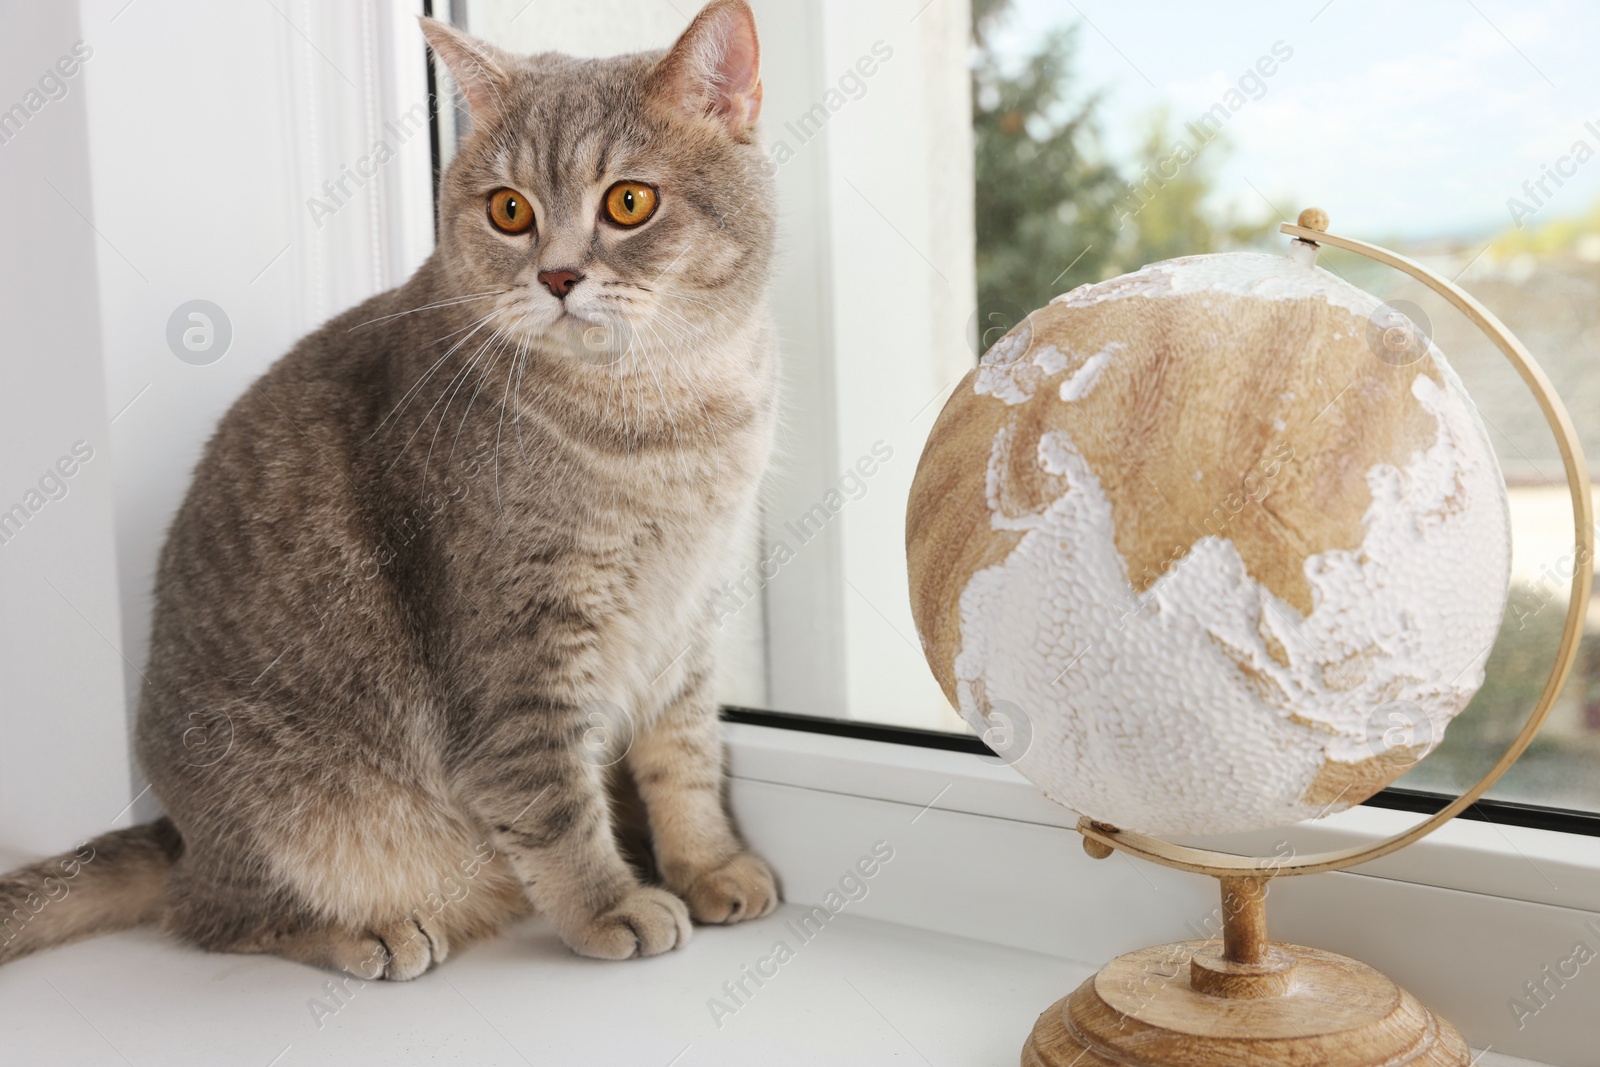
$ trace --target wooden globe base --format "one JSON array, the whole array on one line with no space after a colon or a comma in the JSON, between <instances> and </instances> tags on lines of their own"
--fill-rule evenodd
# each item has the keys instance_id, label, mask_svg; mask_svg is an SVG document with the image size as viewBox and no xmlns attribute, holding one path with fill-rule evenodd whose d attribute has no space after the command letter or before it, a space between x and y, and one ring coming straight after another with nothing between
<instances>
[{"instance_id":1,"label":"wooden globe base","mask_svg":"<svg viewBox=\"0 0 1600 1067\"><path fill-rule=\"evenodd\" d=\"M1224 878L1223 941L1188 941L1145 949L1120 956L1040 1016L1022 1050L1022 1067L1376 1067L1470 1067L1469 1048L1454 1028L1377 970L1347 957L1306 947L1267 942L1264 922L1265 878Z\"/></svg>"},{"instance_id":2,"label":"wooden globe base","mask_svg":"<svg viewBox=\"0 0 1600 1067\"><path fill-rule=\"evenodd\" d=\"M1150 948L1121 956L1040 1015L1021 1053L1022 1067L1301 1067L1312 1064L1334 1067L1469 1067L1470 1051L1455 1028L1375 969L1346 957L1294 945L1271 946L1293 962L1290 988L1276 996L1244 998L1203 994L1190 987L1189 964L1176 962L1205 951L1210 942L1191 941Z\"/></svg>"}]
</instances>

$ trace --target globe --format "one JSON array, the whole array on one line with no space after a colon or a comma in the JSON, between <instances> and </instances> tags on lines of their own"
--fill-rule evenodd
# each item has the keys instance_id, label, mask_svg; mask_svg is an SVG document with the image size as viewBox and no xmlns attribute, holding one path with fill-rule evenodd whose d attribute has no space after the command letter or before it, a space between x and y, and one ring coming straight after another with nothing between
<instances>
[{"instance_id":1,"label":"globe","mask_svg":"<svg viewBox=\"0 0 1600 1067\"><path fill-rule=\"evenodd\" d=\"M1045 794L1103 825L1153 834L1214 834L1283 826L1357 805L1432 751L1477 689L1504 612L1511 564L1506 488L1483 424L1440 350L1405 316L1327 271L1294 257L1243 253L1181 257L1063 294L1017 323L961 382L935 422L917 471L908 505L907 548L913 613L930 667L961 716Z\"/></svg>"}]
</instances>

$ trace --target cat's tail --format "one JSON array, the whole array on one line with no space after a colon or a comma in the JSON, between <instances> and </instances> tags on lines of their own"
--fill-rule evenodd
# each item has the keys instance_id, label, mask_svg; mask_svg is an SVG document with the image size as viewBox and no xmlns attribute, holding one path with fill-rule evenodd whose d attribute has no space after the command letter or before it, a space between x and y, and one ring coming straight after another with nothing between
<instances>
[{"instance_id":1,"label":"cat's tail","mask_svg":"<svg viewBox=\"0 0 1600 1067\"><path fill-rule=\"evenodd\" d=\"M158 821L101 835L70 852L0 875L0 963L83 938L154 921L160 913L170 868L182 851L182 839L171 821L164 817Z\"/></svg>"}]
</instances>

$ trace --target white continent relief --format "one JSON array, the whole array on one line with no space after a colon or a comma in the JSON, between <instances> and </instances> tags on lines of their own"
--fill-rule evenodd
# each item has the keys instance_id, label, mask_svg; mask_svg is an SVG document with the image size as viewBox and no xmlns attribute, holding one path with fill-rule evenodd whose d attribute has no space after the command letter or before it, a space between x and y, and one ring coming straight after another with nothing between
<instances>
[{"instance_id":1,"label":"white continent relief","mask_svg":"<svg viewBox=\"0 0 1600 1067\"><path fill-rule=\"evenodd\" d=\"M1062 352L1055 344L1031 344L1031 331L1023 330L1003 338L986 353L977 370L975 390L979 395L993 395L1011 407L1032 400L1039 384L1046 378L1059 374L1076 363L1076 370L1060 385L1060 398L1065 401L1078 400L1089 394L1099 379L1113 355L1127 346L1116 341L1081 360Z\"/></svg>"},{"instance_id":2,"label":"white continent relief","mask_svg":"<svg viewBox=\"0 0 1600 1067\"><path fill-rule=\"evenodd\" d=\"M1428 719L1412 743L1430 749L1476 689L1503 610L1509 571L1509 524L1498 470L1481 426L1440 358L1446 388L1419 374L1411 391L1439 428L1429 448L1414 452L1403 469L1381 463L1366 472L1372 496L1359 549L1320 552L1304 563L1314 608L1306 618L1251 577L1231 540L1204 536L1143 593L1136 593L1116 544L1114 513L1097 476L1064 432L1044 434L1037 461L1069 487L1042 513L1010 516L1000 507L1004 430L990 458L990 524L1024 535L1003 561L973 574L960 596L960 650L954 665L961 713L981 733L980 700L1013 702L1028 716L1033 740L1016 767L1058 801L1104 822L1150 833L1221 833L1284 825L1327 812L1302 798L1328 762L1359 763L1382 753L1372 735L1372 714L1390 701L1411 701Z\"/></svg>"}]
</instances>

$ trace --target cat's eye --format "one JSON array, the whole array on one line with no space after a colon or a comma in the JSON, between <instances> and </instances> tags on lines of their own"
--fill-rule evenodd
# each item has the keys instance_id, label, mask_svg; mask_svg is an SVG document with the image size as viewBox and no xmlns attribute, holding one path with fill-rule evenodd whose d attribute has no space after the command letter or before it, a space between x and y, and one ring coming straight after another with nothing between
<instances>
[{"instance_id":1,"label":"cat's eye","mask_svg":"<svg viewBox=\"0 0 1600 1067\"><path fill-rule=\"evenodd\" d=\"M488 217L495 228L504 233L514 235L523 233L530 229L534 222L534 211L524 196L512 189L502 188L490 193L487 203Z\"/></svg>"},{"instance_id":2,"label":"cat's eye","mask_svg":"<svg viewBox=\"0 0 1600 1067\"><path fill-rule=\"evenodd\" d=\"M607 192L604 199L604 214L608 220L620 226L629 227L640 225L652 216L658 204L658 194L654 188L643 183L623 181L613 185Z\"/></svg>"}]
</instances>

